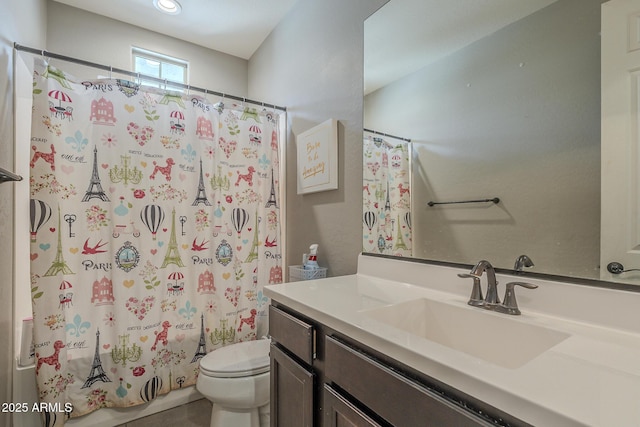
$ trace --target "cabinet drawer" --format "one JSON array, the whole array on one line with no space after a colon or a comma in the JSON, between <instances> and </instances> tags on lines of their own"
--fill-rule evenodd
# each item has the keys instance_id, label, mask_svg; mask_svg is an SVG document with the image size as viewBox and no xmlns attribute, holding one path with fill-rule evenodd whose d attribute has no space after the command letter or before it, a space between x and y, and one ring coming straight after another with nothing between
<instances>
[{"instance_id":1,"label":"cabinet drawer","mask_svg":"<svg viewBox=\"0 0 640 427\"><path fill-rule=\"evenodd\" d=\"M269 306L269 331L272 339L284 347L299 358L304 362L311 365L315 356L315 332L313 326L273 306Z\"/></svg>"},{"instance_id":2,"label":"cabinet drawer","mask_svg":"<svg viewBox=\"0 0 640 427\"><path fill-rule=\"evenodd\" d=\"M458 427L469 426L489 426L493 425L475 414L458 406L427 388L402 376L364 354L331 337L327 337L325 343L325 376L357 400L390 423L397 426L454 426Z\"/></svg>"},{"instance_id":3,"label":"cabinet drawer","mask_svg":"<svg viewBox=\"0 0 640 427\"><path fill-rule=\"evenodd\" d=\"M382 427L358 408L325 383L323 392L324 398L324 427Z\"/></svg>"}]
</instances>

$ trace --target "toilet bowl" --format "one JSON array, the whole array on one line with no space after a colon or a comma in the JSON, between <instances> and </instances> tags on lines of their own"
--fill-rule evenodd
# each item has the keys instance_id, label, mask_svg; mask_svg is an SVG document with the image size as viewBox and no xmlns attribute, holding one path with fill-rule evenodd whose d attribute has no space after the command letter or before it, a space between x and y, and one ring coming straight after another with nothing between
<instances>
[{"instance_id":1,"label":"toilet bowl","mask_svg":"<svg viewBox=\"0 0 640 427\"><path fill-rule=\"evenodd\" d=\"M270 363L269 354L270 340L266 339L252 341L233 344L214 350L200 360L199 373L196 385L197 390L213 403L210 427L265 427L269 425L269 375Z\"/></svg>"}]
</instances>

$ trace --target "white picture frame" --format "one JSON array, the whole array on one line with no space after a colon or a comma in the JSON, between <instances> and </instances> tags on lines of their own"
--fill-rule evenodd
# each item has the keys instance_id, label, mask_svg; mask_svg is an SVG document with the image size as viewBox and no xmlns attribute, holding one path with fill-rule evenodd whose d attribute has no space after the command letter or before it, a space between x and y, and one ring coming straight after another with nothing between
<instances>
[{"instance_id":1,"label":"white picture frame","mask_svg":"<svg viewBox=\"0 0 640 427\"><path fill-rule=\"evenodd\" d=\"M337 120L330 119L298 135L296 139L297 151L297 194L305 194L338 189L338 133Z\"/></svg>"}]
</instances>

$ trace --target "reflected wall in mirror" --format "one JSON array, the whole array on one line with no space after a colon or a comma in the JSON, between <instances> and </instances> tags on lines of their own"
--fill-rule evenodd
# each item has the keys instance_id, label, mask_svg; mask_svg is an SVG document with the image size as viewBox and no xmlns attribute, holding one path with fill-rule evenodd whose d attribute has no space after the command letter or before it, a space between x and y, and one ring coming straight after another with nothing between
<instances>
[{"instance_id":1,"label":"reflected wall in mirror","mask_svg":"<svg viewBox=\"0 0 640 427\"><path fill-rule=\"evenodd\" d=\"M512 269L517 255L526 254L536 263L532 271L576 278L619 280L601 275L600 262L600 13L602 0L486 0L460 0L449 2L421 0L388 3L365 22L365 128L412 139L412 195L413 257L468 264L487 259L497 267ZM498 196L500 203L456 204L428 206L429 201L443 202L493 198ZM396 33L417 26L427 31L423 34L412 33L405 41L394 39ZM403 56L414 51L424 63Z\"/></svg>"}]
</instances>

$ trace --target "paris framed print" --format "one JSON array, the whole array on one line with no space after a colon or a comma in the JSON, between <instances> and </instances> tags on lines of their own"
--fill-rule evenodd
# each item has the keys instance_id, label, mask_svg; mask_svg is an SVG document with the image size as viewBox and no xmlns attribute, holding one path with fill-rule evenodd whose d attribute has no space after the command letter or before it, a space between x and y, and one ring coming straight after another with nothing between
<instances>
[{"instance_id":1,"label":"paris framed print","mask_svg":"<svg viewBox=\"0 0 640 427\"><path fill-rule=\"evenodd\" d=\"M338 189L338 157L337 153L338 137L337 120L330 119L298 135L296 139L297 149L297 194L304 194Z\"/></svg>"}]
</instances>

